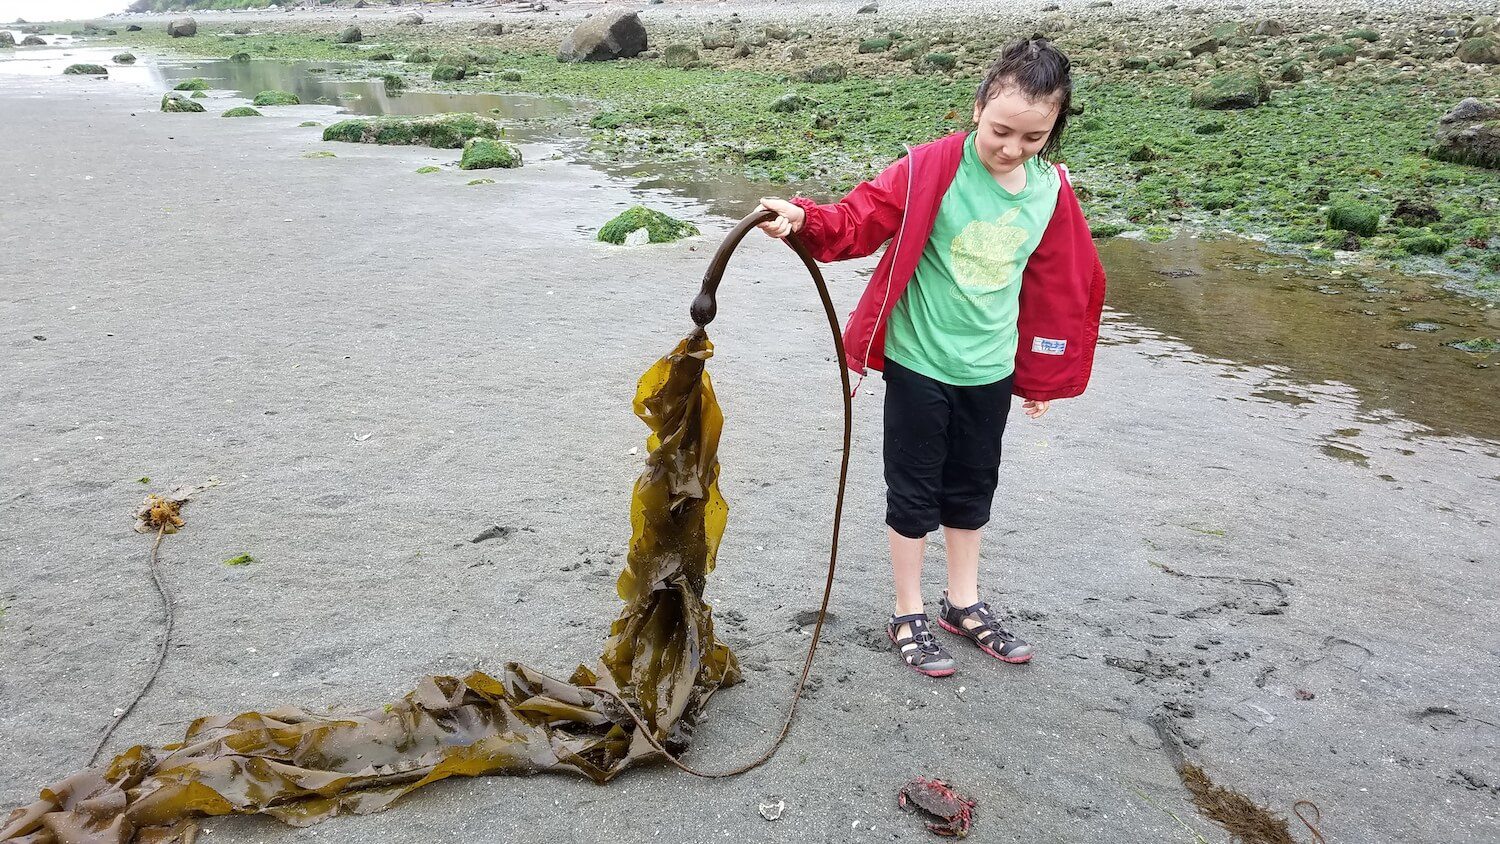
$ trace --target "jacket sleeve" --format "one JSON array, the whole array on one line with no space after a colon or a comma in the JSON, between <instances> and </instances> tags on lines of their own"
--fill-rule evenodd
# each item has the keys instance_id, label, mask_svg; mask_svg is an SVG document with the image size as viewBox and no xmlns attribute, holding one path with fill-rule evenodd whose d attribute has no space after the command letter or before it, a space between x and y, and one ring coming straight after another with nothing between
<instances>
[{"instance_id":1,"label":"jacket sleeve","mask_svg":"<svg viewBox=\"0 0 1500 844\"><path fill-rule=\"evenodd\" d=\"M817 261L828 262L869 256L895 235L900 224L908 196L909 156L899 159L879 174L874 180L860 183L850 193L837 203L822 205L804 197L794 197L791 201L806 211L806 219L798 235Z\"/></svg>"}]
</instances>

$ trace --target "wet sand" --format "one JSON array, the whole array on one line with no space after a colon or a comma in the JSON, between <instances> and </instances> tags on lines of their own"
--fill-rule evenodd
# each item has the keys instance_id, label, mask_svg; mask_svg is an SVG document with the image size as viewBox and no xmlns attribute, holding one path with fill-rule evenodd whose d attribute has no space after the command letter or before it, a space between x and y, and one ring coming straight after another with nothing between
<instances>
[{"instance_id":1,"label":"wet sand","mask_svg":"<svg viewBox=\"0 0 1500 844\"><path fill-rule=\"evenodd\" d=\"M690 328L686 307L728 219L662 192L643 197L701 224L702 239L631 251L592 242L595 227L644 195L541 142L524 145L528 166L468 188L469 172L414 173L457 152L324 144L300 120L329 120L333 107L287 107L260 121L157 113L160 90L77 78L0 78L0 251L0 408L0 759L0 804L16 806L79 764L154 661L160 617L131 513L147 491L222 478L185 509L187 528L163 543L167 575L178 597L178 632L161 679L110 747L173 740L196 715L274 706L359 707L397 698L423 673L495 668L513 658L563 674L595 657L618 603L612 588L629 533L627 502L645 429L628 411L636 376ZM764 768L727 782L697 781L668 768L632 772L607 788L563 777L442 782L379 814L296 831L261 818L210 821L216 841L642 840L879 841L928 837L893 805L897 787L915 773L943 776L980 800L974 841L1192 841L1168 810L1213 842L1227 837L1193 811L1147 720L1167 716L1211 776L1283 811L1304 797L1320 804L1330 841L1486 842L1500 835L1499 618L1500 443L1467 437L1409 436L1423 427L1396 414L1373 418L1352 386L1293 382L1278 368L1213 357L1115 315L1088 394L1057 405L1043 422L1015 419L983 566L985 589L1040 652L1030 667L1002 666L960 648L960 674L936 683L899 668L881 629L890 599L883 546L878 379L861 390L842 568L814 690L782 752ZM712 370L726 414L723 487L732 515L710 596L749 681L715 699L690 756L704 765L749 758L774 729L807 640L791 619L814 606L826 552L840 425L836 375L816 298L789 253L752 241L724 280ZM829 269L841 310L852 306L870 261ZM772 793L788 801L781 821L763 821L755 804ZM934 546L926 579L933 602L942 586L941 549ZM494 523L515 529L505 541L469 542ZM246 568L221 564L241 552L257 558Z\"/></svg>"}]
</instances>

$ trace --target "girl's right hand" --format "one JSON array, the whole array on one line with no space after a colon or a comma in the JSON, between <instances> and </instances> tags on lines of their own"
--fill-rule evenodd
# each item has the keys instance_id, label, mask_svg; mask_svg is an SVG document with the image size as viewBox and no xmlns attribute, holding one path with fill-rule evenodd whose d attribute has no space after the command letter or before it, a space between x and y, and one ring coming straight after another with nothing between
<instances>
[{"instance_id":1,"label":"girl's right hand","mask_svg":"<svg viewBox=\"0 0 1500 844\"><path fill-rule=\"evenodd\" d=\"M805 220L805 210L794 204L778 198L767 197L761 199L760 206L777 214L776 219L758 225L759 229L774 238L784 238L789 234L800 231Z\"/></svg>"}]
</instances>

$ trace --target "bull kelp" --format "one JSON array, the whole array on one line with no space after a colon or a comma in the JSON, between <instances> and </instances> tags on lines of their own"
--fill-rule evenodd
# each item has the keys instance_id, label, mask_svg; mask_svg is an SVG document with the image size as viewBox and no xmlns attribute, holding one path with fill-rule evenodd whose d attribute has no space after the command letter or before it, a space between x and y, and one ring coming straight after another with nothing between
<instances>
[{"instance_id":1,"label":"bull kelp","mask_svg":"<svg viewBox=\"0 0 1500 844\"><path fill-rule=\"evenodd\" d=\"M43 790L37 802L14 811L0 830L0 841L35 844L193 841L198 816L262 813L296 826L309 826L336 814L377 812L421 786L453 776L520 775L549 770L572 771L604 784L632 765L683 750L712 693L740 681L739 664L729 648L715 639L710 607L701 598L727 519L727 506L719 492L717 451L723 420L705 365L714 347L700 328L641 376L633 408L650 429L646 464L634 487L631 506L632 540L616 590L625 603L596 668L580 665L566 681L518 663L507 663L500 675L428 676L401 700L379 708L344 714L319 714L293 708L196 719L180 742L159 748L135 745L103 765L76 773Z\"/></svg>"}]
</instances>

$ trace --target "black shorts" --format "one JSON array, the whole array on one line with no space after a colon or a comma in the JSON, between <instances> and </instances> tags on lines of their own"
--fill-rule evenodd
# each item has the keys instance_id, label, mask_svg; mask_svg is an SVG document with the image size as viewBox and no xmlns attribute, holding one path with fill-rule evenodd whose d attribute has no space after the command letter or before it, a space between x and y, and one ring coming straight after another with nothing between
<instances>
[{"instance_id":1,"label":"black shorts","mask_svg":"<svg viewBox=\"0 0 1500 844\"><path fill-rule=\"evenodd\" d=\"M884 412L884 468L887 487L887 524L904 537L921 538L941 525L966 530L978 529L987 523L998 478L1002 439L1011 402L1013 377L979 386L952 386L886 360L884 374L886 385Z\"/></svg>"}]
</instances>

